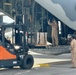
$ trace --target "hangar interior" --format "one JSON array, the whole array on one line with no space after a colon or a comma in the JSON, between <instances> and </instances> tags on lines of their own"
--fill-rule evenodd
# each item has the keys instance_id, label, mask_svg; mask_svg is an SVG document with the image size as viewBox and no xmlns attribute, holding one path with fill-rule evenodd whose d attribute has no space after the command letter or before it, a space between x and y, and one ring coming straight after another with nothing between
<instances>
[{"instance_id":1,"label":"hangar interior","mask_svg":"<svg viewBox=\"0 0 76 75\"><path fill-rule=\"evenodd\" d=\"M47 40L48 42L52 42L51 37L51 28L48 24L47 22L49 21L47 20L53 17L55 17L55 16L42 6L34 0L0 0L0 11L7 15L13 19L14 19L16 24L22 24L26 25L28 34L28 42L30 47L33 46L42 46L40 45L45 46L47 44ZM68 38L68 34L73 34L74 32L74 30L70 28L66 25L59 19L56 17L57 23L58 21L59 31L59 44L62 45L68 45L68 41L67 43ZM0 23L4 22L3 21L3 15L0 15Z\"/></svg>"}]
</instances>

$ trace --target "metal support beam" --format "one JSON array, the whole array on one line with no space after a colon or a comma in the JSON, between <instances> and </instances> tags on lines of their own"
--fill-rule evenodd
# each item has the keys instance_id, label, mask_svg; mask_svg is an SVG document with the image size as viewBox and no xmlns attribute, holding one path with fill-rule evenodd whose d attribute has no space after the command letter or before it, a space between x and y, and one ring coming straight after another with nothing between
<instances>
[{"instance_id":1,"label":"metal support beam","mask_svg":"<svg viewBox=\"0 0 76 75\"><path fill-rule=\"evenodd\" d=\"M43 31L43 25L44 13L44 8L42 6L42 33Z\"/></svg>"},{"instance_id":2,"label":"metal support beam","mask_svg":"<svg viewBox=\"0 0 76 75\"><path fill-rule=\"evenodd\" d=\"M0 16L0 23L3 23L3 16Z\"/></svg>"},{"instance_id":3,"label":"metal support beam","mask_svg":"<svg viewBox=\"0 0 76 75\"><path fill-rule=\"evenodd\" d=\"M35 24L35 15L34 10L35 4L36 2L34 0L32 7L32 24L34 27L35 32L36 31Z\"/></svg>"}]
</instances>

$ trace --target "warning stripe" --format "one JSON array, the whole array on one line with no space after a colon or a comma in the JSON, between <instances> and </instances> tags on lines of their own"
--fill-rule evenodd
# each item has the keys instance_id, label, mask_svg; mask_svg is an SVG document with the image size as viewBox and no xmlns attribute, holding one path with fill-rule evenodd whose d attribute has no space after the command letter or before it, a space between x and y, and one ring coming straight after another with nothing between
<instances>
[{"instance_id":1,"label":"warning stripe","mask_svg":"<svg viewBox=\"0 0 76 75\"><path fill-rule=\"evenodd\" d=\"M69 60L67 61L61 61L48 63L45 63L34 65L33 68L42 67L51 67L53 65L60 65L70 63L72 62Z\"/></svg>"}]
</instances>

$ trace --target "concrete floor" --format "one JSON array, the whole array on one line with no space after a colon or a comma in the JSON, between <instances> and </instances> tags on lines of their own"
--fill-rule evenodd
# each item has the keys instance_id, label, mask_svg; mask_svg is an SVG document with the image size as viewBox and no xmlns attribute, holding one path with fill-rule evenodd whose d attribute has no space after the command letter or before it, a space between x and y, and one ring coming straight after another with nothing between
<instances>
[{"instance_id":1,"label":"concrete floor","mask_svg":"<svg viewBox=\"0 0 76 75\"><path fill-rule=\"evenodd\" d=\"M17 67L16 67L13 69L1 69L0 71L0 75L76 75L76 69L74 68L70 68L72 67L71 58L71 54L64 54L56 56L52 55L48 56L49 55L44 55L39 53L31 52L32 51L28 52L33 55L34 59L34 63L35 61L33 68L29 70L24 70Z\"/></svg>"}]
</instances>

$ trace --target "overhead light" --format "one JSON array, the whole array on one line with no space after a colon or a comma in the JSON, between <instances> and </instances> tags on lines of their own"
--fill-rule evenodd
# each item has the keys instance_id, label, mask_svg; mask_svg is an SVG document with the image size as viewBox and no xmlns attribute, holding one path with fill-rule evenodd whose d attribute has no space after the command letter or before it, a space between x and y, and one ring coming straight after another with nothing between
<instances>
[{"instance_id":1,"label":"overhead light","mask_svg":"<svg viewBox=\"0 0 76 75\"><path fill-rule=\"evenodd\" d=\"M13 5L10 3L3 3L6 5Z\"/></svg>"},{"instance_id":2,"label":"overhead light","mask_svg":"<svg viewBox=\"0 0 76 75\"><path fill-rule=\"evenodd\" d=\"M4 15L4 13L0 12L0 15Z\"/></svg>"}]
</instances>

